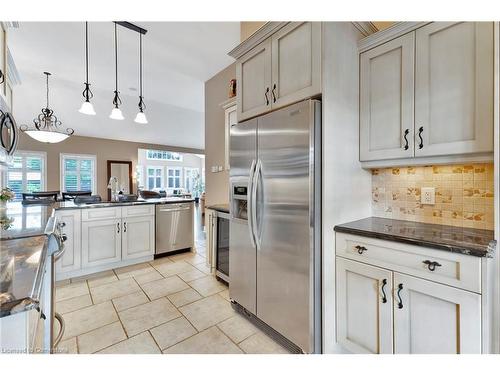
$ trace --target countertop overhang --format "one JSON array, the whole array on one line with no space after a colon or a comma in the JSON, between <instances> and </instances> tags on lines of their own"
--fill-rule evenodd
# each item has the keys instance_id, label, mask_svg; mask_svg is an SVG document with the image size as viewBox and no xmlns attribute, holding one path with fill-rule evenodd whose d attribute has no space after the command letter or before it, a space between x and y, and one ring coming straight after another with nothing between
<instances>
[{"instance_id":1,"label":"countertop overhang","mask_svg":"<svg viewBox=\"0 0 500 375\"><path fill-rule=\"evenodd\" d=\"M423 223L374 217L367 218L335 226L334 231L341 233L345 233L421 246L479 257L491 257L496 248L496 244L493 231L488 230Z\"/></svg>"}]
</instances>

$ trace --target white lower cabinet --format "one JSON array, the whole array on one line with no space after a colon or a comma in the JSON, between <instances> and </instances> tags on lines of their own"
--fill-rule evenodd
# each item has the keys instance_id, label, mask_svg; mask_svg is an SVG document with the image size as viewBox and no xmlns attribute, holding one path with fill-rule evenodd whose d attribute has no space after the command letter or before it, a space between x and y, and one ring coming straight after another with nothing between
<instances>
[{"instance_id":1,"label":"white lower cabinet","mask_svg":"<svg viewBox=\"0 0 500 375\"><path fill-rule=\"evenodd\" d=\"M84 222L82 224L82 267L90 267L99 266L104 264L117 262L121 260L121 219L110 219L108 220L99 220Z\"/></svg>"},{"instance_id":2,"label":"white lower cabinet","mask_svg":"<svg viewBox=\"0 0 500 375\"><path fill-rule=\"evenodd\" d=\"M391 296L392 284L392 272L376 267L337 257L337 318L338 322L337 333L337 341L349 351L357 353L389 354L393 352L392 300Z\"/></svg>"},{"instance_id":3,"label":"white lower cabinet","mask_svg":"<svg viewBox=\"0 0 500 375\"><path fill-rule=\"evenodd\" d=\"M155 246L155 225L154 216L142 216L136 217L123 218L122 223L123 230L122 237L122 247L121 251L122 255L122 259L131 259L138 258L154 254Z\"/></svg>"},{"instance_id":4,"label":"white lower cabinet","mask_svg":"<svg viewBox=\"0 0 500 375\"><path fill-rule=\"evenodd\" d=\"M63 223L62 232L67 238L63 245L65 249L63 255L56 263L56 273L61 273L75 271L81 268L81 209L76 209L74 210L64 210L56 211L56 216L59 223Z\"/></svg>"},{"instance_id":5,"label":"white lower cabinet","mask_svg":"<svg viewBox=\"0 0 500 375\"><path fill-rule=\"evenodd\" d=\"M413 275L397 272L401 268L413 272L406 264L411 260L401 256L406 254L424 267L428 267L413 247L408 245L408 253L401 244L364 237L363 245L356 245L361 237L337 233L336 288L337 340L344 348L353 353L406 354L457 354L461 353L478 354L484 352L483 333L482 297L486 290L477 293L473 283L462 284L473 289L466 290L440 282L447 279L433 275L439 282L422 278L420 270L416 269ZM460 254L444 253L440 254L440 250L435 250L422 248L423 252L435 251L437 257L444 256L456 264L466 264L467 258L473 261L479 258ZM401 253L399 257L387 258L387 262L382 262L380 254L376 252L378 248ZM472 266L465 273L469 279L481 279L482 270ZM358 247L360 251L355 260L343 244L348 244L347 249ZM444 261L441 265L430 273L446 272ZM450 283L454 283L453 278L448 278Z\"/></svg>"},{"instance_id":6,"label":"white lower cabinet","mask_svg":"<svg viewBox=\"0 0 500 375\"><path fill-rule=\"evenodd\" d=\"M394 352L398 354L438 354L481 353L481 296L478 294L398 273L394 273Z\"/></svg>"}]
</instances>

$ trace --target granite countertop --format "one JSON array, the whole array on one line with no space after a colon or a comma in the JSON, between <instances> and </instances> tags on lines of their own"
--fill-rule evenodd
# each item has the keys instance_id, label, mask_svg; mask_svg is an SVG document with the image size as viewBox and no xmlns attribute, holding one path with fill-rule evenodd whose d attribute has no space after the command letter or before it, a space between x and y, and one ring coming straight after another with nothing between
<instances>
[{"instance_id":1,"label":"granite countertop","mask_svg":"<svg viewBox=\"0 0 500 375\"><path fill-rule=\"evenodd\" d=\"M487 230L432 224L382 218L374 217L369 217L364 219L335 226L334 230L337 232L346 233L363 236L427 247L480 257L491 257L496 245L493 231Z\"/></svg>"},{"instance_id":2,"label":"granite countertop","mask_svg":"<svg viewBox=\"0 0 500 375\"><path fill-rule=\"evenodd\" d=\"M48 260L46 243L49 238L44 235L39 236L1 241L0 243L0 317L9 315L26 310L31 307L37 302L36 291L37 280L44 276L40 273L45 267L45 262Z\"/></svg>"},{"instance_id":3,"label":"granite countertop","mask_svg":"<svg viewBox=\"0 0 500 375\"><path fill-rule=\"evenodd\" d=\"M229 204L215 204L213 205L207 206L208 209L210 209L221 212L229 213Z\"/></svg>"},{"instance_id":4,"label":"granite countertop","mask_svg":"<svg viewBox=\"0 0 500 375\"><path fill-rule=\"evenodd\" d=\"M149 204L166 204L191 202L195 200L191 198L171 198L163 198L143 200L141 199L131 202L103 202L92 204L76 204L72 201L65 201L24 205L20 202L8 202L6 210L0 210L0 218L2 221L0 228L0 240L19 238L43 235L45 230L46 225L53 212L57 210L74 209L85 209L100 208Z\"/></svg>"}]
</instances>

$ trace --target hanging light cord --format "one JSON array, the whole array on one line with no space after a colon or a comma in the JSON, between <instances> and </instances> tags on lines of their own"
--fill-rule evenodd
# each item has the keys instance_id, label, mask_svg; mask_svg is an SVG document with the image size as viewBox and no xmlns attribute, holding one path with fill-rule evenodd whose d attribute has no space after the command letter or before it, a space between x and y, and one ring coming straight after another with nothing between
<instances>
[{"instance_id":1,"label":"hanging light cord","mask_svg":"<svg viewBox=\"0 0 500 375\"><path fill-rule=\"evenodd\" d=\"M115 92L114 90L115 95L113 101L113 105L117 108L121 103L121 99L119 98L118 85L118 65L117 44L117 25L115 22L114 26L115 50Z\"/></svg>"},{"instance_id":2,"label":"hanging light cord","mask_svg":"<svg viewBox=\"0 0 500 375\"><path fill-rule=\"evenodd\" d=\"M46 101L47 103L46 108L49 109L49 78L50 73L45 72L46 78Z\"/></svg>"},{"instance_id":3,"label":"hanging light cord","mask_svg":"<svg viewBox=\"0 0 500 375\"><path fill-rule=\"evenodd\" d=\"M88 22L86 22L85 25L85 35L86 33L85 42L85 46L86 66L86 77L85 88L82 94L86 100L87 102L91 99L93 98L93 94L90 89L89 78L89 66L88 45Z\"/></svg>"},{"instance_id":4,"label":"hanging light cord","mask_svg":"<svg viewBox=\"0 0 500 375\"><path fill-rule=\"evenodd\" d=\"M142 35L143 34L139 33L140 38L139 42L140 40L139 46L140 44L140 97L139 95L140 100L138 105L141 113L146 107L146 106L143 100L143 80L142 73L143 75L142 62Z\"/></svg>"}]
</instances>

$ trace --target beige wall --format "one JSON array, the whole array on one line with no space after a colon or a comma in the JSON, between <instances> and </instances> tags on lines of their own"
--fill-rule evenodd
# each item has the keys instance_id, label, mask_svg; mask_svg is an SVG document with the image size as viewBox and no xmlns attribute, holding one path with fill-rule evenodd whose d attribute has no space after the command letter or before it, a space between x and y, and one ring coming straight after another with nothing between
<instances>
[{"instance_id":1,"label":"beige wall","mask_svg":"<svg viewBox=\"0 0 500 375\"><path fill-rule=\"evenodd\" d=\"M225 166L225 147L224 110L220 104L228 99L228 93L229 81L236 77L235 64L232 64L205 82L205 151L206 157L205 161L206 169L206 174L205 178L206 184L206 204L209 205L229 202L229 172L225 170L221 172L211 173L211 166L218 165Z\"/></svg>"},{"instance_id":2,"label":"beige wall","mask_svg":"<svg viewBox=\"0 0 500 375\"><path fill-rule=\"evenodd\" d=\"M240 22L240 40L243 41L245 40L257 30L267 22L259 21L248 21L246 22Z\"/></svg>"},{"instance_id":3,"label":"beige wall","mask_svg":"<svg viewBox=\"0 0 500 375\"><path fill-rule=\"evenodd\" d=\"M99 138L74 136L58 144L46 144L36 141L22 133L17 150L28 151L41 151L47 153L47 173L46 190L60 190L60 153L83 154L97 155L97 194L101 195L103 199L107 199L107 160L115 160L132 161L132 168L134 175L136 168L139 148L149 148L179 152L186 152L204 154L203 150L192 149L142 143L119 141ZM135 192L137 184L133 178L133 192Z\"/></svg>"}]
</instances>

